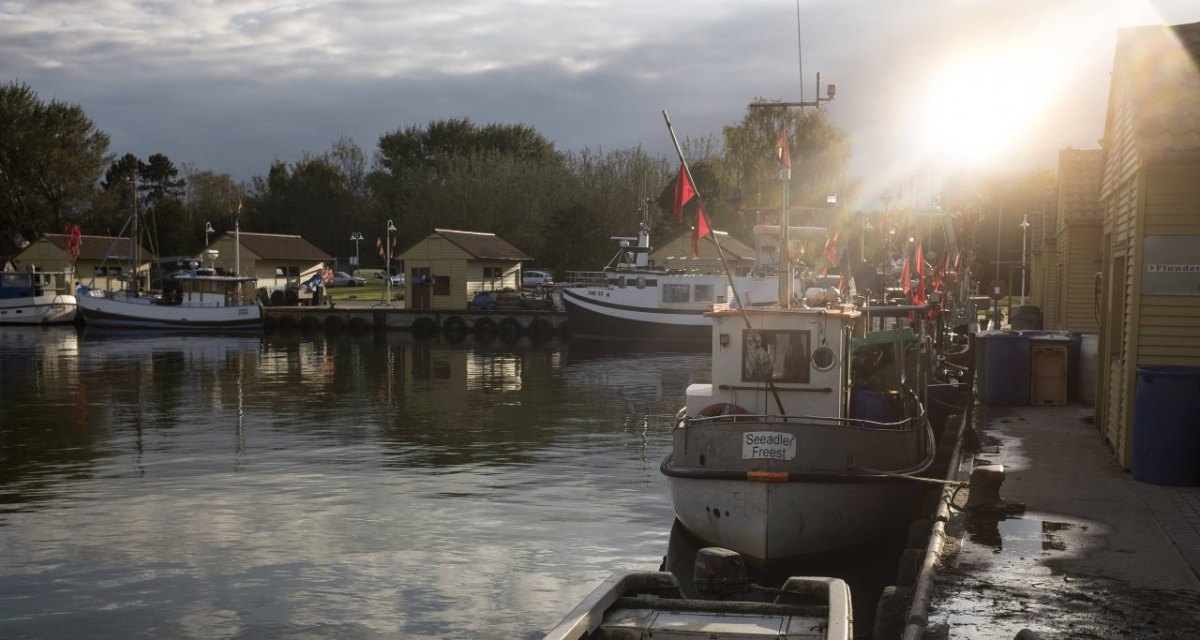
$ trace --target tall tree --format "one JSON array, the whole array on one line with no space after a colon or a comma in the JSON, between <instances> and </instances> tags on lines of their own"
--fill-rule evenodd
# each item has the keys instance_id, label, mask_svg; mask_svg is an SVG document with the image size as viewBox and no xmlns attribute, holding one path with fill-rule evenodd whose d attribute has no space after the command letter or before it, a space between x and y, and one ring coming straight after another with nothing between
<instances>
[{"instance_id":1,"label":"tall tree","mask_svg":"<svg viewBox=\"0 0 1200 640\"><path fill-rule=\"evenodd\" d=\"M0 253L10 257L27 241L35 240L42 232L60 232L67 221L79 219L92 201L96 183L107 162L109 137L94 126L79 106L56 101L44 103L28 85L15 82L0 86Z\"/></svg>"}]
</instances>

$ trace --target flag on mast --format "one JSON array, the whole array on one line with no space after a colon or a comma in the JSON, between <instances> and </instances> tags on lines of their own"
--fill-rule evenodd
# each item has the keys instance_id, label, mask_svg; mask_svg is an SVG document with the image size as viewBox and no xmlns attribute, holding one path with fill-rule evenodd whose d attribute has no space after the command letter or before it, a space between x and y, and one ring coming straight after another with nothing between
<instances>
[{"instance_id":1,"label":"flag on mast","mask_svg":"<svg viewBox=\"0 0 1200 640\"><path fill-rule=\"evenodd\" d=\"M672 204L672 211L681 223L683 220L683 212L684 208L696 195L694 187L691 182L686 166L681 162L679 174L675 186Z\"/></svg>"},{"instance_id":2,"label":"flag on mast","mask_svg":"<svg viewBox=\"0 0 1200 640\"><path fill-rule=\"evenodd\" d=\"M697 208L697 216L696 223L693 234L691 251L693 260L700 258L699 251L699 241L706 236L711 235L711 227L703 210L703 203L701 202Z\"/></svg>"},{"instance_id":3,"label":"flag on mast","mask_svg":"<svg viewBox=\"0 0 1200 640\"><path fill-rule=\"evenodd\" d=\"M786 129L781 129L778 136L775 147L775 154L779 164L781 178L785 180L790 179L791 168L790 147L789 141L787 136Z\"/></svg>"}]
</instances>

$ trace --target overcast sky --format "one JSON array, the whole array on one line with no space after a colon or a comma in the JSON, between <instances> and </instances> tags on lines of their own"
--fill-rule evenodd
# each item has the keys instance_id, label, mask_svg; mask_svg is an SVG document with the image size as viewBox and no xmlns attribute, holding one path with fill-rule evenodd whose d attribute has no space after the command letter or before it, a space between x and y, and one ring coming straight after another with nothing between
<instances>
[{"instance_id":1,"label":"overcast sky","mask_svg":"<svg viewBox=\"0 0 1200 640\"><path fill-rule=\"evenodd\" d=\"M660 112L667 109L680 136L703 137L739 120L754 97L800 100L796 0L0 0L0 82L26 82L45 100L54 98L81 105L96 125L111 136L114 155L165 153L172 161L245 179L266 173L272 160L295 161L305 152L322 153L345 134L371 155L380 135L404 127L452 117L533 126L564 150L640 147L656 154L673 155ZM805 100L814 98L815 72L839 87L836 99L824 107L853 140L853 174L863 179L865 195L920 191L950 168L968 166L1025 168L1054 165L1062 147L1092 148L1101 135L1116 33L1119 27L1200 22L1200 2L1186 0L800 0Z\"/></svg>"}]
</instances>

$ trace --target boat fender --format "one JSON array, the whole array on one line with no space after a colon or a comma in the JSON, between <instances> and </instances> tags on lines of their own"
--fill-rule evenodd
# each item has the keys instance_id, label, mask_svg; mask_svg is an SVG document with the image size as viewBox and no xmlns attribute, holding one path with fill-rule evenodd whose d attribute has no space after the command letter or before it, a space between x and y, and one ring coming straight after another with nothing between
<instances>
[{"instance_id":1,"label":"boat fender","mask_svg":"<svg viewBox=\"0 0 1200 640\"><path fill-rule=\"evenodd\" d=\"M749 413L746 409L731 403L718 403L707 406L698 412L698 417L715 417L725 415L745 415Z\"/></svg>"},{"instance_id":2,"label":"boat fender","mask_svg":"<svg viewBox=\"0 0 1200 640\"><path fill-rule=\"evenodd\" d=\"M465 332L466 324L462 318L457 316L450 316L443 321L442 327L443 333L454 335L459 335Z\"/></svg>"}]
</instances>

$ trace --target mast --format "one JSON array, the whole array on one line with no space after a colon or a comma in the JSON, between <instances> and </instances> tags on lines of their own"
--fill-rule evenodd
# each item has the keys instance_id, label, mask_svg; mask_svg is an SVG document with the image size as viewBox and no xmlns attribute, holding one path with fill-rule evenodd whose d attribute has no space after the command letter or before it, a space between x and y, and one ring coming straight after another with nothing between
<instances>
[{"instance_id":1,"label":"mast","mask_svg":"<svg viewBox=\"0 0 1200 640\"><path fill-rule=\"evenodd\" d=\"M129 287L135 296L138 294L138 276L137 269L140 262L140 250L138 216L137 180L136 177L131 179L132 188L133 204L132 227L129 241L131 245L128 253L130 262L130 283Z\"/></svg>"}]
</instances>

